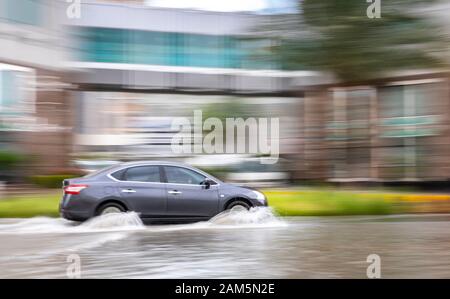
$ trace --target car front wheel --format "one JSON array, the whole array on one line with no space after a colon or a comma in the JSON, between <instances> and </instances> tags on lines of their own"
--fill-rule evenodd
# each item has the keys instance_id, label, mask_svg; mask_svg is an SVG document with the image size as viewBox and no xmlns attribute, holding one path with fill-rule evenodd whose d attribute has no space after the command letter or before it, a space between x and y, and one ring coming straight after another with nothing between
<instances>
[{"instance_id":1,"label":"car front wheel","mask_svg":"<svg viewBox=\"0 0 450 299\"><path fill-rule=\"evenodd\" d=\"M229 205L228 204L227 210L236 210L243 209L248 210L250 209L250 205L244 201L238 200L233 202Z\"/></svg>"}]
</instances>

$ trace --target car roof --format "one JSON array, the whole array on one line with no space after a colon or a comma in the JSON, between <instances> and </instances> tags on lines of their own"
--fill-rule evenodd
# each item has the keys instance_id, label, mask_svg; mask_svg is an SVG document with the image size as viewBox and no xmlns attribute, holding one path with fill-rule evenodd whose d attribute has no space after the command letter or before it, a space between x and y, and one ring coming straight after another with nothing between
<instances>
[{"instance_id":1,"label":"car roof","mask_svg":"<svg viewBox=\"0 0 450 299\"><path fill-rule=\"evenodd\" d=\"M142 160L138 161L135 161L123 162L116 165L126 166L129 165L129 166L138 165L144 165L142 164L149 165L147 164L154 165L183 165L188 166L187 164L180 162L167 161L163 161L157 160L159 161L153 160Z\"/></svg>"},{"instance_id":2,"label":"car roof","mask_svg":"<svg viewBox=\"0 0 450 299\"><path fill-rule=\"evenodd\" d=\"M159 161L151 160L145 161L135 161L119 163L101 170L95 173L90 174L86 176L95 177L100 176L118 171L122 169L135 166L148 165L157 165L176 166L183 167L197 171L210 178L212 178L217 182L221 182L221 180L205 172L190 165L181 162Z\"/></svg>"},{"instance_id":3,"label":"car roof","mask_svg":"<svg viewBox=\"0 0 450 299\"><path fill-rule=\"evenodd\" d=\"M110 171L114 171L120 169L128 167L146 165L163 165L174 166L178 166L196 169L190 165L183 163L179 162L167 161L144 160L140 161L134 161L118 163L119 164L114 165L114 167L110 168Z\"/></svg>"}]
</instances>

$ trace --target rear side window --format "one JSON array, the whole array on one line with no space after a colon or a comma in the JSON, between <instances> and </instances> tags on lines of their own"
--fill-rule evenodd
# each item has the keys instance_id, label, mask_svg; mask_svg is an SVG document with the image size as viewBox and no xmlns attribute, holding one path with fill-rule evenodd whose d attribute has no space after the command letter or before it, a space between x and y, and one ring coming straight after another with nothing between
<instances>
[{"instance_id":1,"label":"rear side window","mask_svg":"<svg viewBox=\"0 0 450 299\"><path fill-rule=\"evenodd\" d=\"M185 168L170 166L166 166L168 167L164 167L164 168L168 183L183 184L193 184L197 185L201 183L205 178L206 177L194 171Z\"/></svg>"},{"instance_id":2,"label":"rear side window","mask_svg":"<svg viewBox=\"0 0 450 299\"><path fill-rule=\"evenodd\" d=\"M161 182L160 177L160 175L159 166L140 166L136 167L133 167L126 169L124 173L122 175L122 180L127 181L150 182Z\"/></svg>"},{"instance_id":3,"label":"rear side window","mask_svg":"<svg viewBox=\"0 0 450 299\"><path fill-rule=\"evenodd\" d=\"M126 170L127 169L123 169L118 171L117 171L111 174L111 176L118 180L123 180L123 176Z\"/></svg>"}]
</instances>

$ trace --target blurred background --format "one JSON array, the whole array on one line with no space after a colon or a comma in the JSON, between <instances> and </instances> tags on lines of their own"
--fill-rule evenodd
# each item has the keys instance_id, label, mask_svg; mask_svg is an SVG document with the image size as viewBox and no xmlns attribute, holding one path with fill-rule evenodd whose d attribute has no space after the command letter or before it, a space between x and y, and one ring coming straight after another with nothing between
<instances>
[{"instance_id":1,"label":"blurred background","mask_svg":"<svg viewBox=\"0 0 450 299\"><path fill-rule=\"evenodd\" d=\"M382 257L382 278L450 278L450 0L299 0L135 0L131 1L51 0L0 0L0 277L66 277L69 252L82 255L83 277L202 278L366 278L367 258L375 253ZM216 218L201 226L149 227L141 231L135 214L122 215L79 225L59 218L62 179L77 177L121 161L144 160L176 160L194 165L228 182L262 188L271 209L255 209L228 220L237 229L222 229ZM265 153L175 154L171 147L172 138L180 132L171 125L178 116L193 120L195 110L201 110L204 118L279 118L279 162L264 165ZM235 137L239 140L248 140L248 134Z\"/></svg>"},{"instance_id":2,"label":"blurred background","mask_svg":"<svg viewBox=\"0 0 450 299\"><path fill-rule=\"evenodd\" d=\"M292 186L314 184L328 184L334 186L392 186L427 187L439 191L448 190L450 175L450 74L448 64L450 56L450 3L446 1L382 1L380 18L368 18L368 2L359 0L326 1L260 0L236 1L83 1L76 7L77 1L23 0L0 0L0 181L3 194L19 192L37 187L59 187L63 178L80 175L122 161L147 159L184 161L210 172L225 180L256 186ZM193 110L203 110L204 117L278 117L280 121L280 161L273 165L261 165L258 154L211 154L175 155L171 149L171 139L177 132L170 127L174 117L193 117Z\"/></svg>"}]
</instances>

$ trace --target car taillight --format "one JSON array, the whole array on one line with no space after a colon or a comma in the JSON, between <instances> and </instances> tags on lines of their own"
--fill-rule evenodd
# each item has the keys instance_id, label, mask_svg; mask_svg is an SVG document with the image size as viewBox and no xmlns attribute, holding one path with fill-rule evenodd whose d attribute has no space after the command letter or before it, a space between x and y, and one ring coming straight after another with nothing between
<instances>
[{"instance_id":1,"label":"car taillight","mask_svg":"<svg viewBox=\"0 0 450 299\"><path fill-rule=\"evenodd\" d=\"M64 193L66 194L70 194L74 195L78 194L84 189L88 187L88 185L80 184L71 184L65 187L64 188Z\"/></svg>"}]
</instances>

